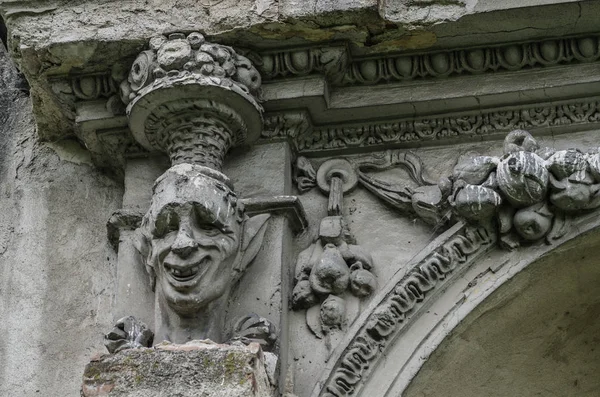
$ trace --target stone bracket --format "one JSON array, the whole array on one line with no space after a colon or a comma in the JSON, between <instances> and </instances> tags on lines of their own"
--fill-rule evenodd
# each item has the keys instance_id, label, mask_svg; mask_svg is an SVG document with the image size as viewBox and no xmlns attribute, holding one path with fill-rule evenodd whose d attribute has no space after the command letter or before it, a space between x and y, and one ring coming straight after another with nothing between
<instances>
[{"instance_id":1,"label":"stone bracket","mask_svg":"<svg viewBox=\"0 0 600 397\"><path fill-rule=\"evenodd\" d=\"M292 196L282 195L280 196L263 197L249 198L245 198L241 200L244 204L246 213L250 216L267 213L286 216L290 220L292 228L296 233L300 233L308 228L308 220L303 205L297 196Z\"/></svg>"},{"instance_id":2,"label":"stone bracket","mask_svg":"<svg viewBox=\"0 0 600 397\"><path fill-rule=\"evenodd\" d=\"M139 227L144 214L138 211L124 209L120 209L112 214L107 223L107 237L109 242L115 251L118 252L120 235L123 230L134 230Z\"/></svg>"}]
</instances>

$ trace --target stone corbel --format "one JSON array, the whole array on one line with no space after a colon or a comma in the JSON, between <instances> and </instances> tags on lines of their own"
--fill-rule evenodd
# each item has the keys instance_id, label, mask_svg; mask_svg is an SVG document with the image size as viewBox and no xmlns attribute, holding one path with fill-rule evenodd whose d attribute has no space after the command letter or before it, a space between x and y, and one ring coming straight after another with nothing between
<instances>
[{"instance_id":1,"label":"stone corbel","mask_svg":"<svg viewBox=\"0 0 600 397\"><path fill-rule=\"evenodd\" d=\"M260 76L249 60L229 47L206 42L200 33L155 36L150 42L150 49L142 52L134 62L129 76L120 86L131 135L143 152L159 157L132 163L133 174L124 176L134 190L163 167L159 160L165 153L171 166L154 183L148 211L143 213L148 204L127 198L128 206L113 215L108 223L108 237L115 248L119 248L118 274L120 307L144 313L144 321L156 330L156 338L145 323L133 317L122 317L104 339L110 353L149 347L154 342L168 341L180 344L193 340L210 339L218 343L228 342L235 351L238 344L259 344L265 352L279 349L278 337L286 338L286 330L278 328L285 320L275 322L256 314L242 316L230 330L230 323L240 315L229 307L230 298L236 299L238 281L256 257L264 261L258 273L281 278L281 253L260 254L263 241L271 248L285 250L289 229L299 233L306 229L308 220L300 202L296 196L280 195L239 198L230 179L223 171L224 157L232 147L252 144L261 135L263 122L260 101ZM278 382L275 370L278 359L273 353L263 353L271 389ZM107 382L87 378L84 390L104 387ZM107 356L100 361L107 364L110 372L119 368L109 366L115 356ZM287 145L283 144L281 159L289 159ZM187 343L181 347L182 352L196 349ZM154 307L154 315L149 315L142 306ZM282 296L288 296L283 287L274 286ZM139 286L144 267L146 286ZM127 276L137 278L128 282L120 279ZM280 366L288 368L283 358ZM263 371L261 363L255 373ZM150 303L144 306L138 300ZM265 270L274 266L274 271Z\"/></svg>"},{"instance_id":2,"label":"stone corbel","mask_svg":"<svg viewBox=\"0 0 600 397\"><path fill-rule=\"evenodd\" d=\"M128 78L120 84L121 97L126 106L126 113L131 134L139 146L148 153L164 153L169 157L171 167L155 181L150 208L146 214L126 210L114 215L109 224L109 239L117 246L121 231L138 234L133 241L148 272L156 300L154 322L157 332L157 342L164 339L179 343L194 339L212 339L218 342L225 341L224 314L231 289L260 250L271 214L285 216L296 231L303 231L307 225L305 213L298 199L293 196L238 198L231 181L222 171L225 155L232 147L251 144L260 137L263 122L260 101L261 76L249 60L230 47L206 42L200 33L182 34L152 37L148 50L141 52L133 63Z\"/></svg>"}]
</instances>

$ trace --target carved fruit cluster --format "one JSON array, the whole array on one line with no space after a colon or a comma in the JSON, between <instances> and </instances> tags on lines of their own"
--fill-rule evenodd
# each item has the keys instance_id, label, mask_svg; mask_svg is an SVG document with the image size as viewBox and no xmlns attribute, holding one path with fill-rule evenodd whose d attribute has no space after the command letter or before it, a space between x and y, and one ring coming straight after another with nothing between
<instances>
[{"instance_id":1,"label":"carved fruit cluster","mask_svg":"<svg viewBox=\"0 0 600 397\"><path fill-rule=\"evenodd\" d=\"M226 46L207 42L202 34L195 32L187 35L180 33L174 33L167 36L158 36L150 39L150 49L139 54L132 66L128 78L121 85L121 92L122 100L127 104L134 99L140 90L151 85L157 80L166 79L174 79L189 76L208 79L213 84L228 87L236 86L246 93L257 95L261 84L261 77L248 58L236 53L233 48Z\"/></svg>"},{"instance_id":2,"label":"carved fruit cluster","mask_svg":"<svg viewBox=\"0 0 600 397\"><path fill-rule=\"evenodd\" d=\"M600 207L600 154L598 150L585 154L576 149L558 150L540 147L536 141L527 131L517 130L510 133L504 141L504 157L474 156L461 159L453 170L453 175L440 184L452 190L448 200L458 216L471 222L484 223L496 218L502 236L513 236L502 240L512 248L517 245L519 239L535 241L545 237L549 239L560 237L566 231L564 226L565 216Z\"/></svg>"},{"instance_id":3,"label":"carved fruit cluster","mask_svg":"<svg viewBox=\"0 0 600 397\"><path fill-rule=\"evenodd\" d=\"M299 254L296 266L295 287L293 291L292 302L294 310L307 309L317 304L321 304L321 321L325 327L334 328L340 328L342 324L344 307L343 295L348 291L355 296L361 298L371 295L378 285L372 272L373 262L371 256L358 245L354 245L341 216L330 216L323 219L321 224L320 237L317 241Z\"/></svg>"}]
</instances>

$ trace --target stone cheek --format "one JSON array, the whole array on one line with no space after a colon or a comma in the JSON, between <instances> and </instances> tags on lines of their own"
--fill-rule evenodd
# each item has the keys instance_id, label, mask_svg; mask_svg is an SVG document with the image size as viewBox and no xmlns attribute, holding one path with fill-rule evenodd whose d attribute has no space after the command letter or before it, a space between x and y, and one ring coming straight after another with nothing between
<instances>
[{"instance_id":1,"label":"stone cheek","mask_svg":"<svg viewBox=\"0 0 600 397\"><path fill-rule=\"evenodd\" d=\"M153 348L129 350L116 354L103 356L89 363L85 368L82 395L86 397L99 396L117 396L126 397L149 396L195 396L270 397L272 392L265 366L265 357L256 343L246 347L195 342L184 345L176 345L164 344Z\"/></svg>"}]
</instances>

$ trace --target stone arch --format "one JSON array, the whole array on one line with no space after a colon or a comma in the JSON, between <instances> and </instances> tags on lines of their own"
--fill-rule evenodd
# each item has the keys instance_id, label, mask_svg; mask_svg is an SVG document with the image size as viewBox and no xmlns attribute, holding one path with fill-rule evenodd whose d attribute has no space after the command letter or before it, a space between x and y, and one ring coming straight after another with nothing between
<instances>
[{"instance_id":1,"label":"stone arch","mask_svg":"<svg viewBox=\"0 0 600 397\"><path fill-rule=\"evenodd\" d=\"M448 397L459 396L463 397L478 396L496 397L507 396L597 396L600 391L600 379L596 376L600 368L600 356L597 351L600 334L600 258L598 258L600 233L574 240L528 266L505 283L473 310L444 340L431 355L401 395L405 397L416 397L444 395ZM386 394L394 397L401 394L394 392Z\"/></svg>"},{"instance_id":2,"label":"stone arch","mask_svg":"<svg viewBox=\"0 0 600 397\"><path fill-rule=\"evenodd\" d=\"M312 397L373 396L400 397L423 365L451 332L495 291L533 263L542 258L559 253L580 242L600 240L600 219L591 213L578 219L566 236L550 245L539 243L512 251L501 250L495 243L496 236L492 234L478 242L479 247L467 244L458 251L463 251L444 272L439 261L449 254L448 247L467 236L469 240L473 240L469 227L459 223L441 235L389 281L349 330L345 339L332 354L322 377L313 390ZM419 275L425 275L430 282L421 281L421 295L415 294L412 307L407 307L405 294L401 291L410 290L418 281Z\"/></svg>"}]
</instances>

